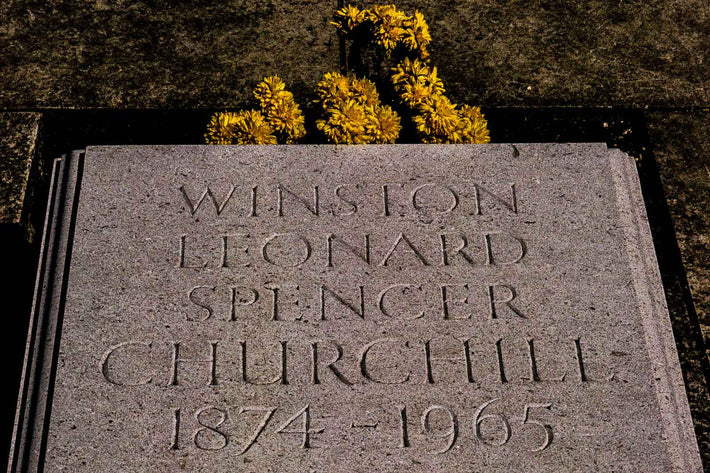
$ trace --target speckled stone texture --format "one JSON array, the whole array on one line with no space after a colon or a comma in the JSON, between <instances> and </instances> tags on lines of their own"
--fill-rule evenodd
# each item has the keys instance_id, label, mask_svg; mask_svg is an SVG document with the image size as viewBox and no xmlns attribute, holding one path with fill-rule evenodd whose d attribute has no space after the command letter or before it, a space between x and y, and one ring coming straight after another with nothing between
<instances>
[{"instance_id":1,"label":"speckled stone texture","mask_svg":"<svg viewBox=\"0 0 710 473\"><path fill-rule=\"evenodd\" d=\"M0 107L198 107L243 106L254 84L268 73L279 72L299 93L311 89L321 74L338 68L338 39L329 21L337 1L193 2L106 0L80 0L58 1L8 0L0 4L0 46L5 55L0 71ZM430 23L433 37L432 57L454 99L491 106L576 105L679 106L706 105L710 97L707 28L710 7L705 0L626 1L622 2L545 0L532 2L479 0L437 2L402 0L397 5L408 10L421 9Z\"/></svg>"},{"instance_id":2,"label":"speckled stone texture","mask_svg":"<svg viewBox=\"0 0 710 473\"><path fill-rule=\"evenodd\" d=\"M623 153L599 144L521 144L480 146L88 147L85 159L63 165L69 172L54 195L81 196L57 202L64 220L51 226L58 237L55 271L62 272L63 243L71 250L70 270L44 292L48 319L63 321L49 421L45 444L24 440L35 449L29 459L46 458L45 472L186 471L223 472L385 471L440 472L702 472L698 452L634 161Z\"/></svg>"},{"instance_id":3,"label":"speckled stone texture","mask_svg":"<svg viewBox=\"0 0 710 473\"><path fill-rule=\"evenodd\" d=\"M311 89L323 73L338 68L338 40L334 28L327 26L335 4L330 1L194 1L190 2L102 0L41 1L11 0L0 3L0 49L4 53L0 68L0 108L40 107L97 108L213 107L245 105L252 100L251 90L264 77L277 72L300 98Z\"/></svg>"},{"instance_id":4,"label":"speckled stone texture","mask_svg":"<svg viewBox=\"0 0 710 473\"><path fill-rule=\"evenodd\" d=\"M395 3L402 8L420 8L431 25L433 39L432 56L451 95L458 100L490 106L635 106L639 107L705 105L710 101L710 67L706 52L710 44L706 26L710 13L710 5L705 0L629 1L622 2L549 0L523 1L470 0L439 2L403 0Z\"/></svg>"},{"instance_id":5,"label":"speckled stone texture","mask_svg":"<svg viewBox=\"0 0 710 473\"><path fill-rule=\"evenodd\" d=\"M0 224L16 224L27 227L30 220L29 212L32 205L32 195L38 182L32 182L38 172L37 151L40 120L40 113L16 113L0 113Z\"/></svg>"}]
</instances>

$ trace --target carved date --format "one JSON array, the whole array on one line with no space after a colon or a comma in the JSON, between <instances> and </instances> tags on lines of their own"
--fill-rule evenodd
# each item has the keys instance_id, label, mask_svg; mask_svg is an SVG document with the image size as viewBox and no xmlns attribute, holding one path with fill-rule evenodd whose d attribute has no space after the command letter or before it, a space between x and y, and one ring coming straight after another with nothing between
<instances>
[{"instance_id":1,"label":"carved date","mask_svg":"<svg viewBox=\"0 0 710 473\"><path fill-rule=\"evenodd\" d=\"M195 411L194 418L199 427L192 432L191 439L196 448L206 451L214 451L221 450L228 446L232 440L227 432L222 428L230 416L227 409L222 409L212 406L207 406ZM278 408L274 407L254 406L247 406L237 409L237 419L249 426L253 425L247 439L239 445L237 455L242 455L248 452L257 442L267 429ZM309 405L305 405L273 431L273 433L298 435L300 439L300 448L306 449L311 448L311 435L323 433L325 428L311 428L311 414ZM175 408L172 412L173 429L170 450L181 450L180 440L183 436L182 419L182 408Z\"/></svg>"},{"instance_id":2,"label":"carved date","mask_svg":"<svg viewBox=\"0 0 710 473\"><path fill-rule=\"evenodd\" d=\"M473 438L484 445L495 446L502 446L508 443L512 437L513 431L509 418L503 414L489 413L489 407L500 398L496 398L480 404L473 414L472 424L473 430ZM448 439L442 448L427 452L431 454L442 454L450 451L455 444L459 436L459 423L457 415L451 408L440 405L432 405L425 409L421 416L421 424L422 430L428 437ZM538 420L532 419L533 411L542 409L551 410L553 403L531 403L524 406L521 421L521 425L531 431L533 426L545 436L540 445L530 450L532 452L539 452L548 448L553 440L553 427ZM399 448L408 448L412 446L410 442L406 406L398 406L400 437ZM437 411L443 412L448 421L445 430L434 431L431 426L430 417ZM483 425L488 425L488 435L483 434ZM490 431L492 426L495 426L495 431ZM489 435L495 432L495 436Z\"/></svg>"},{"instance_id":3,"label":"carved date","mask_svg":"<svg viewBox=\"0 0 710 473\"><path fill-rule=\"evenodd\" d=\"M554 436L553 427L543 421L546 411L552 411L552 403L529 403L524 405L521 417L510 417L496 409L498 397L482 403L466 416L462 416L449 406L441 405L431 405L423 409L419 418L419 430L411 426L407 405L397 406L398 443L390 448L415 448L429 455L445 454L455 448L459 449L463 446L457 444L461 439L491 447L503 447L514 437L524 439L529 452L542 452L552 444ZM196 428L189 430L183 426L183 408L172 409L172 437L169 449L182 450L188 442L201 451L219 451L231 444L235 445L235 455L246 455L265 435L280 434L297 437L298 443L287 440L293 448L310 449L313 437L326 431L324 427L314 427L310 404L306 405L294 412L277 407L261 406L247 406L223 409L208 405L194 411L192 423ZM369 419L368 423L349 423L350 428L366 431L370 435L378 435L380 421ZM238 439L229 430L235 423L240 424L243 438ZM394 425L384 421L383 425ZM318 446L328 447L321 442Z\"/></svg>"}]
</instances>

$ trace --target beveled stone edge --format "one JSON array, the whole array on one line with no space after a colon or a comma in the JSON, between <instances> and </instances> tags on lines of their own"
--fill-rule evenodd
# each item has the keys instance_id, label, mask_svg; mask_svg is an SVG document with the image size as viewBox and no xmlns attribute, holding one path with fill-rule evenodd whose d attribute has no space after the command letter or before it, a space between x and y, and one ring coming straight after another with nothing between
<instances>
[{"instance_id":1,"label":"beveled stone edge","mask_svg":"<svg viewBox=\"0 0 710 473\"><path fill-rule=\"evenodd\" d=\"M71 155L56 159L53 165L39 261L19 393L8 462L8 473L38 473L42 472L50 416L53 386L61 332L61 324L71 252L71 247L84 155L84 151L75 151Z\"/></svg>"},{"instance_id":2,"label":"beveled stone edge","mask_svg":"<svg viewBox=\"0 0 710 473\"><path fill-rule=\"evenodd\" d=\"M616 156L610 155L610 165L616 191L616 198L625 236L627 255L632 269L634 290L641 316L646 345L654 373L654 386L665 433L665 441L675 473L703 473L703 468L678 355L661 277L636 165L634 158L620 150L609 148Z\"/></svg>"}]
</instances>

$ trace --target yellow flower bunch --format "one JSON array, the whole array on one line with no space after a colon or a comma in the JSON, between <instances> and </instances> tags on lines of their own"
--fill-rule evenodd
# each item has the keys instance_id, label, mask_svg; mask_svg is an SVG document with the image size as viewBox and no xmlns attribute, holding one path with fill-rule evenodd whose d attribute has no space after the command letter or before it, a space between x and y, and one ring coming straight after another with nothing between
<instances>
[{"instance_id":1,"label":"yellow flower bunch","mask_svg":"<svg viewBox=\"0 0 710 473\"><path fill-rule=\"evenodd\" d=\"M370 10L366 14L368 21L372 22L372 28L377 44L384 48L387 53L391 53L397 45L401 42L405 35L405 23L408 19L407 15L400 11L393 5L384 5L382 6L375 6Z\"/></svg>"},{"instance_id":2,"label":"yellow flower bunch","mask_svg":"<svg viewBox=\"0 0 710 473\"><path fill-rule=\"evenodd\" d=\"M324 133L329 141L338 144L344 144L393 143L397 138L401 129L399 116L388 106L381 104L379 95L374 84L366 79L349 78L338 73L333 72L326 74L318 84L316 91L321 101L326 118L316 121L316 127Z\"/></svg>"},{"instance_id":3,"label":"yellow flower bunch","mask_svg":"<svg viewBox=\"0 0 710 473\"><path fill-rule=\"evenodd\" d=\"M285 84L277 75L265 78L255 89L253 94L259 101L261 106L262 112L266 115L266 119L276 132L280 134L284 137L286 143L291 143L305 136L304 118L301 109L295 101L293 95L290 91L285 90Z\"/></svg>"},{"instance_id":4,"label":"yellow flower bunch","mask_svg":"<svg viewBox=\"0 0 710 473\"><path fill-rule=\"evenodd\" d=\"M429 54L427 48L431 40L428 26L422 14L417 10L410 16L399 10L393 5L375 6L370 9L361 10L354 6L350 5L336 11L334 24L347 37L354 40L355 33L361 34L365 29L375 44L389 57L396 51L401 52L399 61L391 70L391 80L400 101L412 111L414 124L422 141L426 143L488 143L490 139L486 121L479 108L466 105L459 108L446 97L443 83L438 76L436 68L429 63Z\"/></svg>"},{"instance_id":5,"label":"yellow flower bunch","mask_svg":"<svg viewBox=\"0 0 710 473\"><path fill-rule=\"evenodd\" d=\"M352 32L356 28L365 22L368 17L366 10L361 10L351 4L342 8L335 13L335 22L329 22L338 28L341 32L346 33Z\"/></svg>"},{"instance_id":6,"label":"yellow flower bunch","mask_svg":"<svg viewBox=\"0 0 710 473\"><path fill-rule=\"evenodd\" d=\"M443 93L443 87L439 88L419 83L410 79L402 85L401 100L412 108L414 115L413 120L419 135L424 143L459 143L482 144L490 142L490 138L486 120L481 112L480 107L464 105L457 109L457 104L451 102ZM435 75L435 68L432 75Z\"/></svg>"},{"instance_id":7,"label":"yellow flower bunch","mask_svg":"<svg viewBox=\"0 0 710 473\"><path fill-rule=\"evenodd\" d=\"M364 9L349 5L336 11L333 23L344 36L351 41L377 46L379 53L377 60L389 62L393 89L402 105L411 111L412 120L421 140L426 143L488 143L490 139L487 123L479 107L454 104L445 94L444 84L438 76L437 68L430 64L428 48L432 38L422 12L416 11L411 16L390 4ZM323 109L323 118L316 121L316 126L330 142L346 144L393 143L399 136L401 130L400 117L390 106L381 104L380 96L373 82L333 72L326 74L318 84L316 91ZM300 108L282 80L275 75L266 78L255 87L254 94L260 105L260 110L215 113L211 118L205 137L207 144L263 144L292 143L305 136L304 117Z\"/></svg>"},{"instance_id":8,"label":"yellow flower bunch","mask_svg":"<svg viewBox=\"0 0 710 473\"><path fill-rule=\"evenodd\" d=\"M443 95L445 91L442 81L438 78L436 67L430 66L424 62L418 59L411 60L406 58L393 68L391 79L395 89L402 102L412 108L417 108L424 102L435 96Z\"/></svg>"},{"instance_id":9,"label":"yellow flower bunch","mask_svg":"<svg viewBox=\"0 0 710 473\"><path fill-rule=\"evenodd\" d=\"M254 95L259 100L261 111L253 110L234 112L218 112L212 116L205 135L206 144L276 144L280 142L291 143L305 136L304 118L300 108L296 103L292 93L285 89L285 83L276 75L266 78L255 88Z\"/></svg>"},{"instance_id":10,"label":"yellow flower bunch","mask_svg":"<svg viewBox=\"0 0 710 473\"><path fill-rule=\"evenodd\" d=\"M401 101L414 112L413 120L423 143L488 143L490 139L486 121L479 108L466 105L457 110L457 105L452 103L444 94L445 90L442 81L438 78L436 68L419 59L412 60L406 58L393 68L391 78L395 91L399 96Z\"/></svg>"},{"instance_id":11,"label":"yellow flower bunch","mask_svg":"<svg viewBox=\"0 0 710 473\"><path fill-rule=\"evenodd\" d=\"M411 51L415 51L418 52L420 57L424 59L428 58L427 45L431 42L431 38L428 26L423 15L419 11L415 11L414 15L407 20L406 23L405 34L403 40L404 45Z\"/></svg>"},{"instance_id":12,"label":"yellow flower bunch","mask_svg":"<svg viewBox=\"0 0 710 473\"><path fill-rule=\"evenodd\" d=\"M484 144L490 142L489 130L487 126L487 122L482 113L480 107L476 106L463 105L459 110L458 114L463 124L461 129L462 137L462 143Z\"/></svg>"},{"instance_id":13,"label":"yellow flower bunch","mask_svg":"<svg viewBox=\"0 0 710 473\"><path fill-rule=\"evenodd\" d=\"M392 53L398 45L404 46L408 51L417 53L422 58L428 57L427 46L431 40L428 27L423 16L418 10L411 17L392 4L374 6L370 9L359 9L351 4L336 11L334 24L343 34L348 35L352 33L362 26L366 27L374 38L376 44L384 50L388 55Z\"/></svg>"}]
</instances>

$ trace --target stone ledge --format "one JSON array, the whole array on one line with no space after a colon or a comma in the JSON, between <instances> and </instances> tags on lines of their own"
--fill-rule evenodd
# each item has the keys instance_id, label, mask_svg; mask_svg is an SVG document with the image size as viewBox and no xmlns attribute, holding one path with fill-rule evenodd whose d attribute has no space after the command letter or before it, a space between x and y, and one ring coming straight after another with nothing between
<instances>
[{"instance_id":1,"label":"stone ledge","mask_svg":"<svg viewBox=\"0 0 710 473\"><path fill-rule=\"evenodd\" d=\"M30 223L32 219L31 211L34 193L38 185L35 180L41 177L41 170L38 162L39 134L41 113L0 112L0 224L20 225L27 230L27 237L31 240L35 230Z\"/></svg>"}]
</instances>

